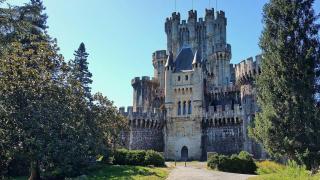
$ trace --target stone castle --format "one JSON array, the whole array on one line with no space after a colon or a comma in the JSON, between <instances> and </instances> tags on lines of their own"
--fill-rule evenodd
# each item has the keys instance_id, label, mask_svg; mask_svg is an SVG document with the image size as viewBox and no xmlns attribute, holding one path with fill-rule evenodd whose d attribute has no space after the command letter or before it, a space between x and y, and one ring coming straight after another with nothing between
<instances>
[{"instance_id":1,"label":"stone castle","mask_svg":"<svg viewBox=\"0 0 320 180\"><path fill-rule=\"evenodd\" d=\"M145 76L141 78L137 77L132 80L133 94L133 105L126 109L122 107L118 110L128 118L130 131L122 134L122 140L128 149L151 149L162 152L167 159L186 160L194 159L198 160L206 158L208 152L217 152L223 154L232 154L244 150L250 152L257 158L261 158L266 155L259 145L251 140L247 134L247 128L258 109L256 103L255 88L253 84L255 76L259 74L261 57L257 55L255 59L251 57L235 65L230 63L232 56L231 45L227 43L226 36L227 19L223 11L216 12L212 9L206 9L204 18L197 18L197 11L193 10L189 11L188 20L180 20L180 13L174 12L171 17L166 19L165 26L165 32L167 36L167 50L160 50L153 52L152 61L154 69L154 78Z\"/></svg>"}]
</instances>

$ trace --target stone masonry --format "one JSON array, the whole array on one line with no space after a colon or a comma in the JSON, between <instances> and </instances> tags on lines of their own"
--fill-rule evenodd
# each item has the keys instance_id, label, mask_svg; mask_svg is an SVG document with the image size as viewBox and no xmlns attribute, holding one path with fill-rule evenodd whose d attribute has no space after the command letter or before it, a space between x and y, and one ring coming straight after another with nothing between
<instances>
[{"instance_id":1,"label":"stone masonry","mask_svg":"<svg viewBox=\"0 0 320 180\"><path fill-rule=\"evenodd\" d=\"M258 109L256 102L256 91L253 83L260 70L261 55L246 59L235 65L230 63L232 56L231 45L227 43L226 36L227 19L223 11L214 12L214 9L206 9L204 18L197 18L197 11L193 10L189 11L187 20L180 20L180 13L174 12L165 22L165 32L167 36L167 50L159 50L154 52L152 56L152 62L154 69L154 78L145 76L141 78L137 77L132 80L133 94L133 106L128 107L126 112L123 106L119 110L128 120L130 131L123 134L124 145L131 149L151 149L163 152L166 158L179 160L206 159L207 152L216 152L224 154L233 154L245 149L257 158L263 158L265 154L261 147L247 136L247 128Z\"/></svg>"}]
</instances>

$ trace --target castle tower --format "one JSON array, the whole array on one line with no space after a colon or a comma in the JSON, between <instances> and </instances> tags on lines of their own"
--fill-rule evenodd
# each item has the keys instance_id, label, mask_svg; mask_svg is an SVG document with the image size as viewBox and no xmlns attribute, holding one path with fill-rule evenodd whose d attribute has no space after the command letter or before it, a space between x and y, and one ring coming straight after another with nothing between
<instances>
[{"instance_id":1,"label":"castle tower","mask_svg":"<svg viewBox=\"0 0 320 180\"><path fill-rule=\"evenodd\" d=\"M203 90L203 81L202 60L201 53L197 51L196 52L192 63L193 75L192 83L193 85L192 97L193 111L193 116L198 117L197 120L199 120L202 114Z\"/></svg>"},{"instance_id":2,"label":"castle tower","mask_svg":"<svg viewBox=\"0 0 320 180\"><path fill-rule=\"evenodd\" d=\"M231 45L226 43L226 30L227 20L223 11L216 12L215 18L212 14L214 13L210 10L206 10L207 34L207 38L209 39L207 45L207 51L208 55L207 64L207 70L209 74L213 76L213 80L212 85L215 86L225 86L230 84L232 78L231 75L230 63L231 57ZM212 18L214 18L213 24L209 24L212 22ZM213 43L211 39L211 38L213 38Z\"/></svg>"},{"instance_id":3,"label":"castle tower","mask_svg":"<svg viewBox=\"0 0 320 180\"><path fill-rule=\"evenodd\" d=\"M167 57L166 50L157 50L159 51L155 51L152 56L152 61L154 69L154 77L159 83L159 90L161 91L160 93L161 95L164 94L165 80L165 65Z\"/></svg>"},{"instance_id":4,"label":"castle tower","mask_svg":"<svg viewBox=\"0 0 320 180\"><path fill-rule=\"evenodd\" d=\"M155 101L154 103L154 98L156 95L156 89L157 89L159 85L157 81L151 80L149 76L144 76L140 79L139 77L135 77L131 82L133 89L133 112L145 112L152 111L154 107Z\"/></svg>"}]
</instances>

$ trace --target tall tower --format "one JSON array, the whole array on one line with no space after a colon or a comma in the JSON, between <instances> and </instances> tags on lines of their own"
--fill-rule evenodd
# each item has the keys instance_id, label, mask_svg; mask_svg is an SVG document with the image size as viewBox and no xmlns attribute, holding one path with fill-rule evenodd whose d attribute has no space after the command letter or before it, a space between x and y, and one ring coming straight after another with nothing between
<instances>
[{"instance_id":1,"label":"tall tower","mask_svg":"<svg viewBox=\"0 0 320 180\"><path fill-rule=\"evenodd\" d=\"M231 61L231 45L227 43L226 36L226 32L227 20L223 11L216 12L215 18L212 11L208 10L206 12L207 40L208 38L207 45L207 70L208 74L212 76L213 80L212 85L215 86L224 86L229 84L231 80L230 59ZM214 19L212 22L212 17Z\"/></svg>"},{"instance_id":2,"label":"tall tower","mask_svg":"<svg viewBox=\"0 0 320 180\"><path fill-rule=\"evenodd\" d=\"M159 83L159 89L161 92L162 95L164 90L165 84L165 65L167 57L166 50L160 50L155 52L154 52L152 56L152 61L154 69L154 77Z\"/></svg>"}]
</instances>

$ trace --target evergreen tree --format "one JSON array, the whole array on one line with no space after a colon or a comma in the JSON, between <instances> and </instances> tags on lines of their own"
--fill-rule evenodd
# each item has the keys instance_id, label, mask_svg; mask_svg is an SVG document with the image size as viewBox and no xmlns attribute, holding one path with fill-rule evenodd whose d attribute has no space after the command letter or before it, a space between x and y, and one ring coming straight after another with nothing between
<instances>
[{"instance_id":1,"label":"evergreen tree","mask_svg":"<svg viewBox=\"0 0 320 180\"><path fill-rule=\"evenodd\" d=\"M86 51L85 44L83 43L81 43L77 51L76 50L74 54L75 58L70 63L70 65L72 69L72 73L73 79L80 82L81 84L80 83L81 88L85 91L85 97L89 100L91 101L92 100L91 93L91 88L90 86L92 82L92 78L91 80L92 75L89 70L88 68L88 64L87 59L89 54Z\"/></svg>"},{"instance_id":2,"label":"evergreen tree","mask_svg":"<svg viewBox=\"0 0 320 180\"><path fill-rule=\"evenodd\" d=\"M260 46L263 51L263 58L261 66L262 71L257 80L258 103L261 109L257 115L251 133L254 138L259 142L263 144L264 148L272 155L280 155L306 164L309 168L316 165L320 159L320 121L319 110L315 105L315 64L319 57L319 41L318 33L319 27L316 23L317 18L312 7L313 0L272 0L264 6L263 22L265 26L260 41Z\"/></svg>"}]
</instances>

